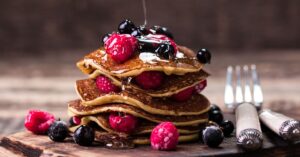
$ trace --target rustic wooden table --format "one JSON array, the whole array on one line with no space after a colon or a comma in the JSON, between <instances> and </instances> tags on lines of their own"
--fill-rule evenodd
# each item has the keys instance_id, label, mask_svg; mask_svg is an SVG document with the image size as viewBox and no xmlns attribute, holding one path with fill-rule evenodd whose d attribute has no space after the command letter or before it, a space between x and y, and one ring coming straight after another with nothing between
<instances>
[{"instance_id":1,"label":"rustic wooden table","mask_svg":"<svg viewBox=\"0 0 300 157\"><path fill-rule=\"evenodd\" d=\"M34 108L46 110L63 119L67 119L66 114L66 102L73 99L77 98L73 85L76 79L85 78L87 77L80 73L76 68L74 63L84 54L84 51L70 55L70 51L61 51L59 57L50 53L46 53L36 57L25 56L25 57L10 56L1 58L0 67L1 74L0 79L0 135L4 136L24 130L23 123L28 109ZM300 99L299 95L300 91L300 50L290 51L273 51L248 52L241 54L233 52L223 53L222 51L214 54L212 64L205 67L212 75L208 80L208 86L204 93L212 102L217 104L224 109L223 98L225 82L225 70L227 65L242 65L256 63L263 88L265 102L263 107L272 109L290 115L296 119L300 119ZM0 147L1 155L10 152Z\"/></svg>"}]
</instances>

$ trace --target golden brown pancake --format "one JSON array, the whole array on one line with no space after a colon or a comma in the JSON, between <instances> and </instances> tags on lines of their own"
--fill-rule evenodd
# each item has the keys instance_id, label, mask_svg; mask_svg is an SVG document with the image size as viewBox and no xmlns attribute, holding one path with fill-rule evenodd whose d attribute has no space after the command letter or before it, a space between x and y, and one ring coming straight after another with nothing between
<instances>
[{"instance_id":1,"label":"golden brown pancake","mask_svg":"<svg viewBox=\"0 0 300 157\"><path fill-rule=\"evenodd\" d=\"M120 78L124 78L129 77L136 76L145 71L161 71L169 75L174 74L179 75L183 75L186 73L199 71L203 66L195 57L189 57L184 53L178 52L177 58L176 56L174 60L167 60L159 58L153 53L135 53L133 57L127 61L123 63L117 63L106 54L106 53L103 47L87 55L81 61L77 62L77 66L83 73L89 74L97 69L103 73L108 76L114 76ZM149 58L153 58L150 61Z\"/></svg>"},{"instance_id":2,"label":"golden brown pancake","mask_svg":"<svg viewBox=\"0 0 300 157\"><path fill-rule=\"evenodd\" d=\"M92 122L94 122L100 127L104 130L111 133L115 133L118 134L118 132L114 131L115 130L111 128L109 124L109 117L108 113L102 113L104 114L100 114L88 116L83 116L81 119L81 124L70 128L70 131L74 132L80 125L87 125ZM152 129L159 123L156 123L149 121L148 120L139 118L138 121L138 125L134 132L131 134L147 134L151 133ZM189 126L177 126L178 132L181 134L186 134L199 133L201 127L198 125L193 125ZM201 126L204 126L206 124L201 124Z\"/></svg>"},{"instance_id":3,"label":"golden brown pancake","mask_svg":"<svg viewBox=\"0 0 300 157\"><path fill-rule=\"evenodd\" d=\"M200 94L196 94L192 95L190 99L186 101L182 102L175 101L169 98L158 98L152 97L139 91L132 89L127 89L118 93L114 93L114 92L107 94L100 93L98 89L94 80L92 79L86 79L84 80L80 80L76 81L76 90L82 101L82 105L88 106L101 105L109 103L123 103L131 105L144 110L148 112L153 114L172 115L178 116L181 115L198 115L207 112L209 108L210 103L206 97Z\"/></svg>"},{"instance_id":4,"label":"golden brown pancake","mask_svg":"<svg viewBox=\"0 0 300 157\"><path fill-rule=\"evenodd\" d=\"M159 122L169 121L174 123L174 125L179 126L185 126L196 125L202 123L204 123L208 121L208 113L206 112L202 114L198 115L178 116L170 116L153 114L146 112L143 110L133 106L125 104L108 104L93 106L86 106L82 105L80 100L76 100L69 102L68 108L68 112L69 116L78 116L91 115L95 115L100 113L115 112L121 112L130 114L134 116L148 120L152 122L161 123Z\"/></svg>"},{"instance_id":5,"label":"golden brown pancake","mask_svg":"<svg viewBox=\"0 0 300 157\"><path fill-rule=\"evenodd\" d=\"M159 89L150 89L146 90L141 88L137 85L136 86L135 82L133 78L128 78L123 80L119 78L108 75L105 76L109 78L113 81L111 82L121 88L133 88L141 91L153 97L167 97L177 93L186 89L190 87L194 86L198 84L202 81L206 79L209 75L206 71L202 70L199 70L201 71L190 73L188 73L184 75L166 75L162 84ZM104 75L106 74L99 70L95 70L90 74L90 78L95 78L100 75ZM121 86L123 85L124 87Z\"/></svg>"},{"instance_id":6,"label":"golden brown pancake","mask_svg":"<svg viewBox=\"0 0 300 157\"><path fill-rule=\"evenodd\" d=\"M112 146L106 144L111 144L121 146L119 145L124 145L124 148L129 148L129 147L133 148L134 146L134 144L139 145L143 145L150 144L150 136L149 134L143 135L130 136L123 134L117 134L109 133L104 131L98 130L96 130L95 133L95 141L99 142L104 143L108 146ZM199 138L199 134L197 133L193 133L195 134L187 134L179 135L179 140L178 138L179 143L189 142L198 140ZM123 147L117 147L119 149Z\"/></svg>"}]
</instances>

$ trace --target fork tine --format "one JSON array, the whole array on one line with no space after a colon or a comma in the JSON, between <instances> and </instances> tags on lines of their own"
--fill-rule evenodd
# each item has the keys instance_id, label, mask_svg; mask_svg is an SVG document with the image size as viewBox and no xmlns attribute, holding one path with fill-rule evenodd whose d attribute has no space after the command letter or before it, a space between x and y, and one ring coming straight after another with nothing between
<instances>
[{"instance_id":1,"label":"fork tine","mask_svg":"<svg viewBox=\"0 0 300 157\"><path fill-rule=\"evenodd\" d=\"M236 91L235 96L236 96L235 99L236 104L240 104L240 103L244 102L242 89L241 82L241 70L240 66L236 66L235 68L236 76L236 89L235 93Z\"/></svg>"},{"instance_id":2,"label":"fork tine","mask_svg":"<svg viewBox=\"0 0 300 157\"><path fill-rule=\"evenodd\" d=\"M225 91L224 96L224 100L225 104L228 109L233 109L234 107L234 95L232 83L232 73L233 69L232 66L228 66L227 69L226 80Z\"/></svg>"},{"instance_id":3,"label":"fork tine","mask_svg":"<svg viewBox=\"0 0 300 157\"><path fill-rule=\"evenodd\" d=\"M256 65L252 64L251 67L252 76L253 84L253 94L254 104L259 108L260 108L263 102L263 96L261 87L259 81L258 75L256 69Z\"/></svg>"},{"instance_id":4,"label":"fork tine","mask_svg":"<svg viewBox=\"0 0 300 157\"><path fill-rule=\"evenodd\" d=\"M249 104L252 100L252 98L250 86L250 82L251 78L249 74L249 70L247 69L249 69L247 65L244 65L243 68L245 82L244 91L244 97L246 103L247 101Z\"/></svg>"}]
</instances>

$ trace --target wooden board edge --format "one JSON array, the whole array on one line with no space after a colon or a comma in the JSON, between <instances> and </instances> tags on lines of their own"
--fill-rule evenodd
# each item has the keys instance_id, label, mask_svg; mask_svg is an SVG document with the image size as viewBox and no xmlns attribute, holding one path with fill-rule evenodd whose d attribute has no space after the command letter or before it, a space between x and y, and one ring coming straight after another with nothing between
<instances>
[{"instance_id":1,"label":"wooden board edge","mask_svg":"<svg viewBox=\"0 0 300 157\"><path fill-rule=\"evenodd\" d=\"M4 137L1 139L0 146L9 150L16 154L22 155L23 156L38 157L42 155L43 151L42 149L35 147L26 145L23 143L12 139L8 137Z\"/></svg>"}]
</instances>

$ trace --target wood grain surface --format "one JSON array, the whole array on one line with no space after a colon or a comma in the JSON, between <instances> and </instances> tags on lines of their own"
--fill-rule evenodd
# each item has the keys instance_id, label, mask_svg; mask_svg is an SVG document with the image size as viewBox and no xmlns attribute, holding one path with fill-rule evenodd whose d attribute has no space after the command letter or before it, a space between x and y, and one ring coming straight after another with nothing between
<instances>
[{"instance_id":1,"label":"wood grain surface","mask_svg":"<svg viewBox=\"0 0 300 157\"><path fill-rule=\"evenodd\" d=\"M73 142L71 137L63 142L54 142L50 140L47 136L39 135L35 135L27 131L18 133L4 137L1 142L2 147L6 148L11 151L15 153L20 154L27 156L73 156L77 157L82 156L87 156L91 157L96 156L139 156L143 157L154 156L168 157L191 156L254 156L258 154L261 156L280 156L290 154L296 155L294 156L300 155L300 143L296 144L289 143L283 140L266 128L263 127L264 137L264 141L262 149L256 151L250 152L246 152L242 149L236 146L236 138L233 136L225 139L221 145L217 148L210 148L200 142L196 142L187 144L180 144L176 151L160 151L152 150L150 146L138 146L134 149L118 150L113 150L105 148L100 145L95 145L91 147L85 147L79 146ZM234 120L234 116L231 114L225 114L226 119Z\"/></svg>"}]
</instances>

